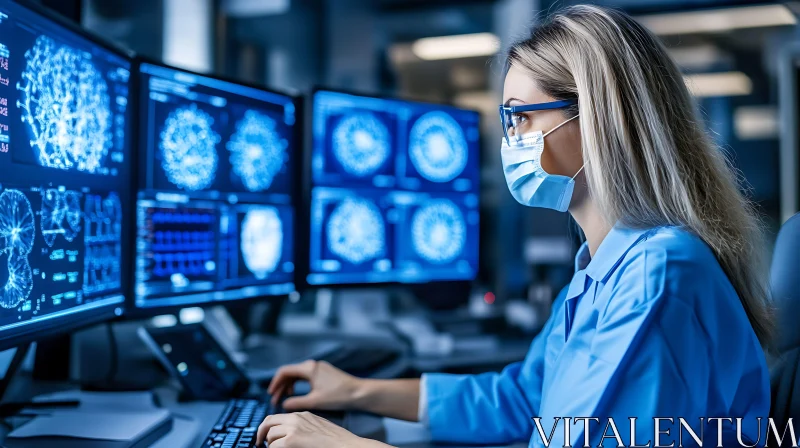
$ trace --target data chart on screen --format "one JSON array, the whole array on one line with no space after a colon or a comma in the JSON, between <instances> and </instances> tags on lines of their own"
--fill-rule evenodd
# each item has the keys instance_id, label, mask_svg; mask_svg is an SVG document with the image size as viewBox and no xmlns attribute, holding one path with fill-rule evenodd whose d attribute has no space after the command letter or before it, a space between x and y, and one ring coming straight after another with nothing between
<instances>
[{"instance_id":1,"label":"data chart on screen","mask_svg":"<svg viewBox=\"0 0 800 448\"><path fill-rule=\"evenodd\" d=\"M127 255L124 240L130 230L126 223L130 192L129 99L131 64L127 58L16 3L0 0L0 332L57 318L78 317L82 312L123 303L124 273Z\"/></svg>"},{"instance_id":2,"label":"data chart on screen","mask_svg":"<svg viewBox=\"0 0 800 448\"><path fill-rule=\"evenodd\" d=\"M313 145L311 159L310 259L308 282L315 285L360 283L452 281L473 279L477 272L479 227L479 160L480 134L478 113L447 106L363 96L331 91L317 91L313 98Z\"/></svg>"},{"instance_id":3,"label":"data chart on screen","mask_svg":"<svg viewBox=\"0 0 800 448\"><path fill-rule=\"evenodd\" d=\"M142 63L139 68L141 110L140 115L140 166L137 208L137 258L135 296L138 307L178 306L283 294L294 291L293 203L296 109L292 97L159 65Z\"/></svg>"}]
</instances>

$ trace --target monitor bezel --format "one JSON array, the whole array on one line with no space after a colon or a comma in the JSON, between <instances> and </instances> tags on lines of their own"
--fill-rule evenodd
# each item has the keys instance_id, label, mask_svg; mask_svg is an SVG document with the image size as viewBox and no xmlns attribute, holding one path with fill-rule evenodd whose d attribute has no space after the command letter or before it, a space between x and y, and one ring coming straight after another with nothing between
<instances>
[{"instance_id":1,"label":"monitor bezel","mask_svg":"<svg viewBox=\"0 0 800 448\"><path fill-rule=\"evenodd\" d=\"M800 93L800 43L795 42L783 49L779 56L778 64L779 76L779 99L780 121L782 132L780 143L780 158L782 162L780 168L780 222L783 223L800 210L800 157L797 153L800 149L800 134L797 129L797 122L800 117L800 101L798 97Z\"/></svg>"},{"instance_id":2,"label":"monitor bezel","mask_svg":"<svg viewBox=\"0 0 800 448\"><path fill-rule=\"evenodd\" d=\"M396 281L378 282L350 282L319 284L310 284L307 279L310 272L310 239L311 225L310 221L311 199L311 192L313 185L311 161L314 147L313 131L314 127L314 98L318 92L329 92L382 100L415 103L422 105L447 107L477 114L479 128L483 125L480 111L470 108L459 107L450 103L425 101L420 99L376 92L361 92L348 89L326 87L322 85L315 85L308 95L305 119L307 124L306 136L304 148L302 183L302 208L306 218L298 230L304 236L305 246L303 250L302 271L298 280L304 290L313 290L328 289L332 290L355 289L372 289L384 287L398 287L417 291L421 287L433 284L445 286L450 285L461 288L465 285L472 285L479 281L481 274L481 254L483 250L482 239L478 240L478 269L473 279L467 280L432 280L412 283ZM483 203L481 199L482 187L480 175L478 179L479 214ZM478 151L478 166L481 167L483 162L482 146ZM481 231L481 223L479 222L478 228L479 236Z\"/></svg>"},{"instance_id":3,"label":"monitor bezel","mask_svg":"<svg viewBox=\"0 0 800 448\"><path fill-rule=\"evenodd\" d=\"M125 299L121 302L110 304L64 316L55 317L38 323L33 323L17 328L0 332L0 350L5 350L28 343L64 334L68 334L93 325L105 322L110 322L123 315L126 310L128 298L127 294L129 289L123 285L119 292ZM125 59L131 63L131 75L133 72L135 55L131 50L123 47L118 44L103 38L85 29L79 25L47 8L27 0L8 0L9 2L22 7L62 27L67 31L75 34ZM132 78L129 84L129 97L134 94ZM134 154L132 142L129 137L130 153ZM129 120L128 129L131 129L132 120ZM122 272L123 277L128 273Z\"/></svg>"},{"instance_id":4,"label":"monitor bezel","mask_svg":"<svg viewBox=\"0 0 800 448\"><path fill-rule=\"evenodd\" d=\"M141 65L146 64L181 72L194 76L204 77L283 96L290 98L295 108L296 123L293 134L296 150L292 172L294 179L291 183L292 205L295 210L295 229L300 221L299 209L301 192L300 177L302 170L302 157L304 141L304 97L295 91L274 89L261 85L213 73L203 73L170 65L162 61L142 55L135 55L131 78L135 85L136 97L133 101L137 112L132 122L135 130L133 146L135 150L136 160L133 167L132 184L133 199L132 204L135 216L139 194L141 164L140 159L140 144L143 140L142 134L139 130L141 126L141 92L140 88L141 76ZM254 303L266 301L281 306L290 294L270 295L261 295L239 299L193 303L176 305L162 305L147 307L137 307L135 291L136 283L136 270L134 262L129 290L127 291L125 317L132 319L141 319L166 314L175 314L180 310L186 308L209 308L234 304ZM293 244L295 252L295 269L293 282L295 286L295 291L299 291L298 279L298 235L295 231ZM133 236L129 242L132 248L131 254L135 257L138 227L134 221Z\"/></svg>"}]
</instances>

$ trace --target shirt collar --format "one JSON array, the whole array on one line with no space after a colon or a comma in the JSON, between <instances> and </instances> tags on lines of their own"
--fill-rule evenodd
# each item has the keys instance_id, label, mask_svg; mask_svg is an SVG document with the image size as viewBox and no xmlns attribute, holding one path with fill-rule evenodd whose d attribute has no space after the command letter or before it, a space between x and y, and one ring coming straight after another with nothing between
<instances>
[{"instance_id":1,"label":"shirt collar","mask_svg":"<svg viewBox=\"0 0 800 448\"><path fill-rule=\"evenodd\" d=\"M585 269L590 263L592 259L588 246L588 242L584 242L580 247L575 258L575 272L580 271Z\"/></svg>"},{"instance_id":2,"label":"shirt collar","mask_svg":"<svg viewBox=\"0 0 800 448\"><path fill-rule=\"evenodd\" d=\"M614 269L631 248L654 232L654 228L637 229L626 227L617 222L601 243L593 257L590 256L588 244L584 243L579 250L575 258L576 271L585 269L586 274L596 281L605 281Z\"/></svg>"}]
</instances>

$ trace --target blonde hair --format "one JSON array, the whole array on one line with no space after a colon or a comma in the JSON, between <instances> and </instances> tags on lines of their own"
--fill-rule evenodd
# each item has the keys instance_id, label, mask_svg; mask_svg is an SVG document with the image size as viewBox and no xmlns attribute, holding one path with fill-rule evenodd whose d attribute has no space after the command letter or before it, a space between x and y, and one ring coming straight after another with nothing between
<instances>
[{"instance_id":1,"label":"blonde hair","mask_svg":"<svg viewBox=\"0 0 800 448\"><path fill-rule=\"evenodd\" d=\"M556 99L578 98L578 106L565 112L570 117L580 112L582 150L589 192L608 222L639 228L669 225L683 226L700 237L711 249L737 292L751 324L762 345L769 346L773 328L768 296L768 281L761 221L753 205L740 191L735 171L720 148L713 144L696 113L697 109L678 68L658 39L641 25L622 12L595 6L579 5L556 14L545 23L534 28L528 38L513 45L508 54L508 65L524 69L543 92Z\"/></svg>"}]
</instances>

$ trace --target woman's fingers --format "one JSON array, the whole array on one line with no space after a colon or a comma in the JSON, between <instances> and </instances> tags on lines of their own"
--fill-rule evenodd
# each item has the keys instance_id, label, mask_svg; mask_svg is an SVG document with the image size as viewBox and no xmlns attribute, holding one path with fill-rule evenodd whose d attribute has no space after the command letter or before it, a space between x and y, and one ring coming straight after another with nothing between
<instances>
[{"instance_id":1,"label":"woman's fingers","mask_svg":"<svg viewBox=\"0 0 800 448\"><path fill-rule=\"evenodd\" d=\"M313 391L308 394L301 396L288 398L284 401L282 406L284 410L293 412L297 411L315 409L317 406L319 401L317 395Z\"/></svg>"},{"instance_id":2,"label":"woman's fingers","mask_svg":"<svg viewBox=\"0 0 800 448\"><path fill-rule=\"evenodd\" d=\"M271 394L288 384L292 384L298 379L310 380L316 368L316 362L311 360L298 364L285 366L280 368L271 382L268 391Z\"/></svg>"},{"instance_id":3,"label":"woman's fingers","mask_svg":"<svg viewBox=\"0 0 800 448\"><path fill-rule=\"evenodd\" d=\"M269 432L272 428L280 425L286 423L286 414L274 414L266 417L263 422L259 426L257 432L256 443L259 447L266 439Z\"/></svg>"},{"instance_id":4,"label":"woman's fingers","mask_svg":"<svg viewBox=\"0 0 800 448\"><path fill-rule=\"evenodd\" d=\"M291 391L293 388L293 386L283 385L279 387L273 392L270 392L271 396L270 400L273 407L277 407L279 405L281 398L291 395Z\"/></svg>"},{"instance_id":5,"label":"woman's fingers","mask_svg":"<svg viewBox=\"0 0 800 448\"><path fill-rule=\"evenodd\" d=\"M277 440L285 437L288 433L288 429L286 425L274 426L268 430L266 437L266 441L271 445Z\"/></svg>"},{"instance_id":6,"label":"woman's fingers","mask_svg":"<svg viewBox=\"0 0 800 448\"><path fill-rule=\"evenodd\" d=\"M269 384L267 391L271 394L281 386L285 386L287 384L294 384L295 380L302 379L308 381L313 376L317 366L317 361L308 360L299 364L294 364L281 367L275 375L275 376Z\"/></svg>"},{"instance_id":7,"label":"woman's fingers","mask_svg":"<svg viewBox=\"0 0 800 448\"><path fill-rule=\"evenodd\" d=\"M286 446L285 439L279 439L274 442L269 444L269 448L286 448ZM262 447L257 447L260 448Z\"/></svg>"}]
</instances>

